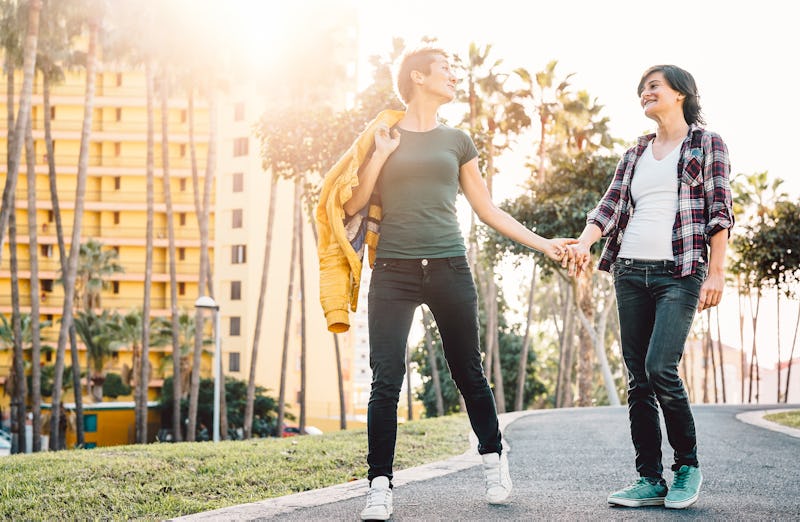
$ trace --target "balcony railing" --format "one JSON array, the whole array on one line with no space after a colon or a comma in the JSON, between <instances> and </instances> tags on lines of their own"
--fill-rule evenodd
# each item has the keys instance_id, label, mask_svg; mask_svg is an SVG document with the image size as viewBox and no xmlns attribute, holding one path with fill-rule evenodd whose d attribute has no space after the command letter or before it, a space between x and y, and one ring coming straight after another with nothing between
<instances>
[{"instance_id":1,"label":"balcony railing","mask_svg":"<svg viewBox=\"0 0 800 522\"><path fill-rule=\"evenodd\" d=\"M147 195L146 191L140 190L86 190L84 200L87 204L96 203L112 203L116 204L123 203L145 205ZM171 198L173 206L182 206L191 205L191 211L194 212L194 195L191 180L186 181L186 190L178 190L175 186L171 187ZM37 201L50 202L51 196L49 189L37 189L35 196ZM162 183L156 183L155 198L156 205L164 207L164 195L162 189ZM59 190L58 195L59 201L72 201L75 197L75 190ZM27 187L18 187L15 194L18 202L27 201ZM191 219L187 217L187 224L196 223L196 219L192 215ZM200 184L200 191L204 190L201 179ZM215 199L212 194L211 201L212 206ZM202 194L200 198L202 204ZM183 208L182 212L187 211Z\"/></svg>"},{"instance_id":2,"label":"balcony railing","mask_svg":"<svg viewBox=\"0 0 800 522\"><path fill-rule=\"evenodd\" d=\"M93 118L92 125L92 132L103 132L141 135L142 141L148 130L147 121L114 120ZM62 132L78 132L82 131L83 120L55 118L51 120L51 132L55 133ZM175 121L169 120L168 129L169 134L182 135L180 143L187 143L189 128L188 121ZM209 127L209 122L195 119L194 133L195 141L199 143L208 141ZM44 120L40 117L35 117L32 121L32 130L37 131L45 131ZM160 143L161 125L161 120L158 115L154 121L154 134L160 137L156 140Z\"/></svg>"},{"instance_id":3,"label":"balcony railing","mask_svg":"<svg viewBox=\"0 0 800 522\"><path fill-rule=\"evenodd\" d=\"M143 175L146 168L146 158L142 155L122 155L118 156L100 155L88 155L87 160L88 167L119 167L140 169ZM186 156L169 156L170 169L180 170L191 169L191 159L187 150ZM56 153L56 166L73 165L77 167L79 155L65 155ZM47 154L37 154L35 158L35 166L48 166L48 159ZM198 175L202 176L205 171L205 154L197 157ZM4 150L0 155L0 171L6 171L7 155ZM162 158L157 153L154 158L154 167L157 172L161 172ZM21 159L24 165L25 159L24 154Z\"/></svg>"}]
</instances>

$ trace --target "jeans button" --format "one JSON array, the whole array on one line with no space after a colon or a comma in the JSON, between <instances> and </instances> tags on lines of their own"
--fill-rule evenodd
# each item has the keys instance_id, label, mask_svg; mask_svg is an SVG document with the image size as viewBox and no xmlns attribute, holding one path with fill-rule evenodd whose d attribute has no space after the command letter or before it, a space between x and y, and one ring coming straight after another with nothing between
<instances>
[{"instance_id":1,"label":"jeans button","mask_svg":"<svg viewBox=\"0 0 800 522\"><path fill-rule=\"evenodd\" d=\"M421 261L421 265L423 266L427 266L429 262L428 261L427 259L422 259Z\"/></svg>"}]
</instances>

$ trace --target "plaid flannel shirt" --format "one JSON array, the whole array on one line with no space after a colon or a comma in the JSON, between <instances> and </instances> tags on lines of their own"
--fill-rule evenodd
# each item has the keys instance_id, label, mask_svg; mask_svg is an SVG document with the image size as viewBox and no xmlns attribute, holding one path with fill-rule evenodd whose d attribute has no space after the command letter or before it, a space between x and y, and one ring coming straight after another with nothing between
<instances>
[{"instance_id":1,"label":"plaid flannel shirt","mask_svg":"<svg viewBox=\"0 0 800 522\"><path fill-rule=\"evenodd\" d=\"M672 247L675 265L675 278L684 277L694 273L699 263L707 263L707 245L711 237L723 229L730 229L734 223L729 177L730 167L727 147L717 134L692 125L681 147L677 171L679 184L678 193L678 206L672 231ZM600 202L587 216L587 222L598 226L606 239L598 269L609 272L616 259L621 246L624 233L634 211L630 193L630 186L636 164L655 134L639 137L638 143L624 154L617 166L613 180Z\"/></svg>"}]
</instances>

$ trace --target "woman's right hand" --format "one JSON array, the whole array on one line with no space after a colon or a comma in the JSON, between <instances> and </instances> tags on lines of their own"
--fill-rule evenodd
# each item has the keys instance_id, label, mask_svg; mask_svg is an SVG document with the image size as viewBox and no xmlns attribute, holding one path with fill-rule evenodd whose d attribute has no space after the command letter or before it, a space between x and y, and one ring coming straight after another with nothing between
<instances>
[{"instance_id":1,"label":"woman's right hand","mask_svg":"<svg viewBox=\"0 0 800 522\"><path fill-rule=\"evenodd\" d=\"M377 153L387 157L399 146L400 140L400 132L396 129L390 131L389 126L382 122L376 129L374 137L376 152Z\"/></svg>"}]
</instances>

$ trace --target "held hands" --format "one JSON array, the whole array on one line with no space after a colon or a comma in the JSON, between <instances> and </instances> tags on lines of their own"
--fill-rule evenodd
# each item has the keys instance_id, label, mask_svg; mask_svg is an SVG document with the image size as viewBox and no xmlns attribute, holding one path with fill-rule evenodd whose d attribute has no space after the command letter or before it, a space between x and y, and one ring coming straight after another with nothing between
<instances>
[{"instance_id":1,"label":"held hands","mask_svg":"<svg viewBox=\"0 0 800 522\"><path fill-rule=\"evenodd\" d=\"M577 239L567 238L554 238L547 241L542 251L546 256L554 261L563 263L565 259L569 259L570 245L577 243Z\"/></svg>"},{"instance_id":2,"label":"held hands","mask_svg":"<svg viewBox=\"0 0 800 522\"><path fill-rule=\"evenodd\" d=\"M560 260L562 268L568 269L568 275L579 278L583 272L591 270L591 260L590 245L582 241L577 240L573 240L567 250L567 254Z\"/></svg>"},{"instance_id":3,"label":"held hands","mask_svg":"<svg viewBox=\"0 0 800 522\"><path fill-rule=\"evenodd\" d=\"M377 153L387 157L396 150L400 142L400 135L399 131L395 129L391 131L386 123L381 123L376 129L374 137L376 152Z\"/></svg>"}]
</instances>

